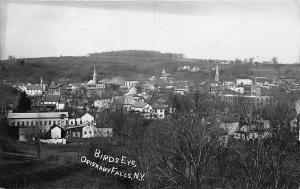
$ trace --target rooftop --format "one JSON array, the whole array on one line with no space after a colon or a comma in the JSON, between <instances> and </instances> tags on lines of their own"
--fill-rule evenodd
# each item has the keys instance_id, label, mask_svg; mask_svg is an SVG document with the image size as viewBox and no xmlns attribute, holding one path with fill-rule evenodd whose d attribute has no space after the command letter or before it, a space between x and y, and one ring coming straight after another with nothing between
<instances>
[{"instance_id":1,"label":"rooftop","mask_svg":"<svg viewBox=\"0 0 300 189\"><path fill-rule=\"evenodd\" d=\"M7 117L9 119L21 119L23 118L28 119L33 118L31 119L44 118L60 118L58 119L65 117L63 116L68 117L68 112L39 112L35 113L9 113Z\"/></svg>"}]
</instances>

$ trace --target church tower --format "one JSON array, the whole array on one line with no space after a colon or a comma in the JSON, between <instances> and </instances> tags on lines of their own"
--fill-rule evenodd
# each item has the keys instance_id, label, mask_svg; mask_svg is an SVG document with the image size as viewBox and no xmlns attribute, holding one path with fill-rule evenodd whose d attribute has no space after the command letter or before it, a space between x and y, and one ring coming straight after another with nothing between
<instances>
[{"instance_id":1,"label":"church tower","mask_svg":"<svg viewBox=\"0 0 300 189\"><path fill-rule=\"evenodd\" d=\"M215 70L216 71L215 76L215 81L218 82L219 82L219 72L218 65L217 63Z\"/></svg>"},{"instance_id":2,"label":"church tower","mask_svg":"<svg viewBox=\"0 0 300 189\"><path fill-rule=\"evenodd\" d=\"M94 67L93 80L93 81L96 85L97 81L97 76L95 66Z\"/></svg>"},{"instance_id":3,"label":"church tower","mask_svg":"<svg viewBox=\"0 0 300 189\"><path fill-rule=\"evenodd\" d=\"M44 78L40 77L40 86L42 91L44 91L44 88L43 79Z\"/></svg>"},{"instance_id":4,"label":"church tower","mask_svg":"<svg viewBox=\"0 0 300 189\"><path fill-rule=\"evenodd\" d=\"M166 72L164 68L164 65L163 68L162 75L166 74Z\"/></svg>"}]
</instances>

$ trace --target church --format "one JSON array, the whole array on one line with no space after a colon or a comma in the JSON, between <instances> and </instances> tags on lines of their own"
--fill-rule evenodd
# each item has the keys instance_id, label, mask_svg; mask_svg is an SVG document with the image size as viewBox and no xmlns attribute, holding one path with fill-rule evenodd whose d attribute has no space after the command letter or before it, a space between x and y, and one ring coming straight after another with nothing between
<instances>
[{"instance_id":1,"label":"church","mask_svg":"<svg viewBox=\"0 0 300 189\"><path fill-rule=\"evenodd\" d=\"M85 83L85 87L87 90L89 96L93 94L100 94L101 97L102 92L100 91L105 90L106 86L105 83L99 82L98 83L96 69L94 65L94 71L92 79Z\"/></svg>"},{"instance_id":2,"label":"church","mask_svg":"<svg viewBox=\"0 0 300 189\"><path fill-rule=\"evenodd\" d=\"M169 73L165 71L164 66L162 72L160 79L163 81L168 82L169 82L173 81L174 77L174 76Z\"/></svg>"}]
</instances>

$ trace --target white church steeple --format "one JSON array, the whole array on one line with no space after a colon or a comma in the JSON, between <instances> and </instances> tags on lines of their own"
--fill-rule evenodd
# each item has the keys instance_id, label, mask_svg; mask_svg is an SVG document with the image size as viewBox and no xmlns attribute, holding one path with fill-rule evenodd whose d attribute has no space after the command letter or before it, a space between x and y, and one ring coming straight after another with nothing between
<instances>
[{"instance_id":1,"label":"white church steeple","mask_svg":"<svg viewBox=\"0 0 300 189\"><path fill-rule=\"evenodd\" d=\"M93 81L96 85L97 82L97 78L96 69L94 65Z\"/></svg>"}]
</instances>

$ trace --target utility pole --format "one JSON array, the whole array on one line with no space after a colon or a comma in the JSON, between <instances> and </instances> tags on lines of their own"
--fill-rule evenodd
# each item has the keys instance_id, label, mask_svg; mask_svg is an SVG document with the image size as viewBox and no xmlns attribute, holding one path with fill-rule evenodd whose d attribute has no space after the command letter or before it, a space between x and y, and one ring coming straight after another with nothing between
<instances>
[{"instance_id":1,"label":"utility pole","mask_svg":"<svg viewBox=\"0 0 300 189\"><path fill-rule=\"evenodd\" d=\"M36 139L37 141L36 140L37 144L37 159L40 160L40 128L42 125L40 119L40 114L38 108L37 111L37 116L38 120L37 118L38 121L36 125ZM40 85L42 93L39 95L38 102L38 107L40 107L40 103L43 93L43 80L41 77L41 81Z\"/></svg>"},{"instance_id":2,"label":"utility pole","mask_svg":"<svg viewBox=\"0 0 300 189\"><path fill-rule=\"evenodd\" d=\"M37 160L40 160L40 121L39 116L40 118L39 112L37 112L38 121L36 125L36 138L37 142L36 140L37 146ZM40 104L39 99L38 101L38 107Z\"/></svg>"}]
</instances>

